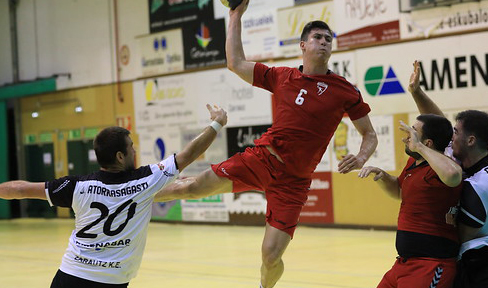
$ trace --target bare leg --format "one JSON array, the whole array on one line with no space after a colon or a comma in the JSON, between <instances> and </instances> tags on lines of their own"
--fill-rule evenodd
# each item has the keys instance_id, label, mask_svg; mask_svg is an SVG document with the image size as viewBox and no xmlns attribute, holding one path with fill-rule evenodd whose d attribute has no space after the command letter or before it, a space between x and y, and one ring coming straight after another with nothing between
<instances>
[{"instance_id":1,"label":"bare leg","mask_svg":"<svg viewBox=\"0 0 488 288\"><path fill-rule=\"evenodd\" d=\"M274 287L276 283L280 278L284 270L284 264L282 258L282 256L286 249L291 239L290 235L272 226L267 223L265 234L262 245L262 255L261 278L261 283L263 288L269 288Z\"/></svg>"}]
</instances>

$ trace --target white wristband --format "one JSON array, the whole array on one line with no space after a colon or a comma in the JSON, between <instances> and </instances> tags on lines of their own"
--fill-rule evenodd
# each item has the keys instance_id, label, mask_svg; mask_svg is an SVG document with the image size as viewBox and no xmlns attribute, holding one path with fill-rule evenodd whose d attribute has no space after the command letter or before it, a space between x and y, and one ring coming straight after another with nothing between
<instances>
[{"instance_id":1,"label":"white wristband","mask_svg":"<svg viewBox=\"0 0 488 288\"><path fill-rule=\"evenodd\" d=\"M222 128L223 127L219 122L215 121L211 122L210 126L218 133Z\"/></svg>"}]
</instances>

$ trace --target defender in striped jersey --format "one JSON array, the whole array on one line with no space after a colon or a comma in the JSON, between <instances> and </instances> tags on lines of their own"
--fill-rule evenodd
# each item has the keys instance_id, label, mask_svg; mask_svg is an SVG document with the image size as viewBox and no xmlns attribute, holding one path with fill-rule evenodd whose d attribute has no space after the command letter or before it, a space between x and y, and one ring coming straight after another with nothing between
<instances>
[{"instance_id":1,"label":"defender in striped jersey","mask_svg":"<svg viewBox=\"0 0 488 288\"><path fill-rule=\"evenodd\" d=\"M174 181L180 172L197 158L208 148L215 138L218 130L227 123L227 116L224 110L216 106L207 105L212 123L180 152L170 156L158 163L134 169L135 152L129 131L120 127L110 127L101 131L94 140L94 149L101 169L89 175L79 176L68 176L43 183L34 183L23 181L13 181L0 184L0 199L23 199L27 198L47 200L52 206L71 207L75 213L75 227L69 240L68 247L63 257L61 265L51 284L51 288L84 288L127 287L130 280L135 277L140 265L146 241L147 229L151 214L151 205L157 192L170 183Z\"/></svg>"}]
</instances>

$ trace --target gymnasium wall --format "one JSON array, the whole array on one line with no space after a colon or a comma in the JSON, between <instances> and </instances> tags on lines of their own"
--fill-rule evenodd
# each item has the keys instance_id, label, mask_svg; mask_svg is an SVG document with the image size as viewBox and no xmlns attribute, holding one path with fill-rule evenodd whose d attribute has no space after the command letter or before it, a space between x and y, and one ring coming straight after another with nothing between
<instances>
[{"instance_id":1,"label":"gymnasium wall","mask_svg":"<svg viewBox=\"0 0 488 288\"><path fill-rule=\"evenodd\" d=\"M137 163L141 165L153 163L178 151L209 122L205 103L218 104L228 110L229 120L227 127L205 154L185 170L184 175L190 176L248 146L272 124L273 110L272 96L266 91L250 86L224 67L223 54L227 11L218 0L214 0L199 13L196 7L187 12L203 22L178 24L179 18L167 23L159 23L156 16L171 12L168 2L142 0L96 1L21 1L18 8L20 75L23 82L56 75L57 92L20 99L22 144L34 144L47 140L53 142L55 177L69 174L67 143L79 131L81 139L93 139L93 132L111 125L121 125L131 130L137 153ZM457 111L470 108L488 110L488 54L482 43L488 43L487 21L483 20L488 10L488 1L484 1L432 8L420 11L402 12L397 1L319 1L299 6L292 0L253 0L243 19L243 45L248 58L272 66L296 66L301 64L297 38L304 24L312 19L321 19L328 22L336 33L334 52L329 62L331 70L345 77L359 88L372 109L370 116L380 139L380 146L367 164L380 167L395 175L399 175L407 159L398 125L400 120L411 123L417 114L415 105L407 91L413 61L417 59L422 63L422 87L452 119ZM390 198L370 179L359 179L356 172L344 175L337 173L337 156L345 152L357 153L361 139L346 116L313 177L311 193L301 218L302 223L314 225L395 226L400 202ZM266 200L260 192L250 191L241 195L226 194L194 201L178 201L154 205L154 219L168 221L232 223L246 225L263 223ZM10 62L1 60L0 85L11 81ZM9 43L9 32L0 28L0 43ZM208 39L204 48L195 36L200 33ZM74 113L74 106L79 103L83 106L83 113ZM468 20L476 13L480 13L478 22ZM467 15L467 21L458 20L456 15ZM37 109L41 115L32 119L32 112ZM67 216L68 211L60 211L60 215Z\"/></svg>"}]
</instances>

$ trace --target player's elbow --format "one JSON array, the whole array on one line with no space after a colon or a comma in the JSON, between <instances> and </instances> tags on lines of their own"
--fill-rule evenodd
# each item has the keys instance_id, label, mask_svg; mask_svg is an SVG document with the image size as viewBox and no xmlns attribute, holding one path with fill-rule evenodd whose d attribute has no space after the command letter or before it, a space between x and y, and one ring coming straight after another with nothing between
<instances>
[{"instance_id":1,"label":"player's elbow","mask_svg":"<svg viewBox=\"0 0 488 288\"><path fill-rule=\"evenodd\" d=\"M227 66L228 70L232 71L232 72L236 73L237 66L236 61L228 60L227 62Z\"/></svg>"},{"instance_id":2,"label":"player's elbow","mask_svg":"<svg viewBox=\"0 0 488 288\"><path fill-rule=\"evenodd\" d=\"M458 167L452 167L446 174L443 181L447 186L451 187L455 187L459 185L461 183L462 179L462 168L456 165Z\"/></svg>"},{"instance_id":3,"label":"player's elbow","mask_svg":"<svg viewBox=\"0 0 488 288\"><path fill-rule=\"evenodd\" d=\"M366 132L366 137L368 138L371 143L372 146L374 146L375 150L378 144L378 138L376 132L373 130Z\"/></svg>"}]
</instances>

